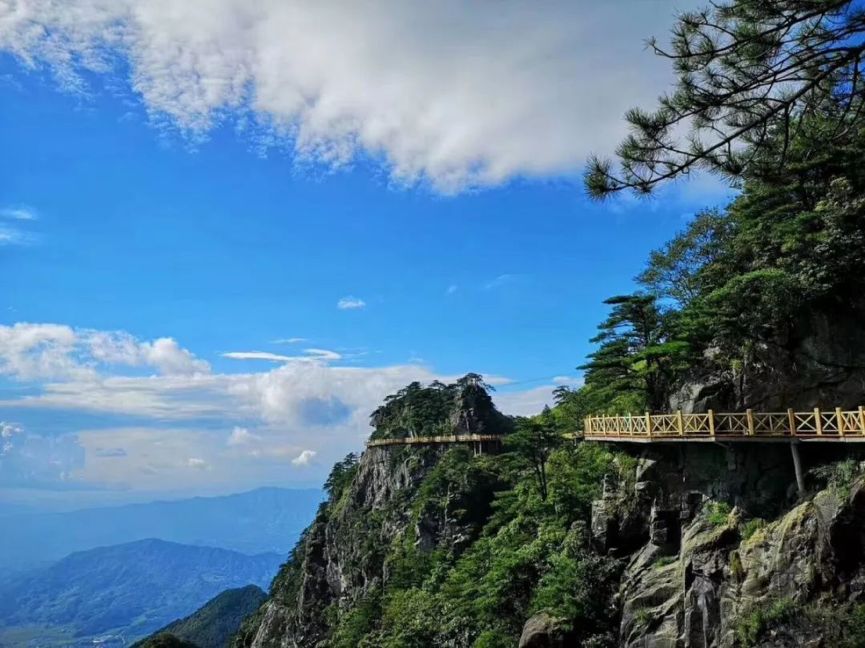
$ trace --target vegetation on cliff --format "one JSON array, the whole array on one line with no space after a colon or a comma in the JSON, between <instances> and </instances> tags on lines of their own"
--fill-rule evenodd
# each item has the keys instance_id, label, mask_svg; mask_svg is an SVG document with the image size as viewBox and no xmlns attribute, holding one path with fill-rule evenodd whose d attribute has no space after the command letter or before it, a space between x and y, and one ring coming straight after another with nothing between
<instances>
[{"instance_id":1,"label":"vegetation on cliff","mask_svg":"<svg viewBox=\"0 0 865 648\"><path fill-rule=\"evenodd\" d=\"M504 452L477 454L468 445L439 448L379 448L368 450L360 460L352 455L336 465L328 481L329 496L314 522L274 582L270 604L248 623L236 641L240 645L269 645L261 630L276 616L289 645L323 645L337 647L515 646L526 618L542 610L556 617L563 631L597 646L615 646L616 618L612 602L621 563L591 551L588 529L592 501L599 496L604 476L618 473L616 454L601 446L564 442L553 410L535 419L508 420ZM404 390L386 401L390 412L403 412L410 401L416 430L438 427L444 418L487 429L502 424L503 416L493 408L477 408L489 400L483 385L472 385L473 400L459 399L461 410L447 413L438 404L442 393L459 393L466 381L450 386ZM375 416L389 433L394 418Z\"/></svg>"},{"instance_id":2,"label":"vegetation on cliff","mask_svg":"<svg viewBox=\"0 0 865 648\"><path fill-rule=\"evenodd\" d=\"M372 413L371 424L373 428L372 439L419 437L460 434L503 434L509 430L509 420L496 410L488 393L491 388L479 374L470 373L449 385L436 380L426 387L415 381L395 394L388 396L382 405Z\"/></svg>"}]
</instances>

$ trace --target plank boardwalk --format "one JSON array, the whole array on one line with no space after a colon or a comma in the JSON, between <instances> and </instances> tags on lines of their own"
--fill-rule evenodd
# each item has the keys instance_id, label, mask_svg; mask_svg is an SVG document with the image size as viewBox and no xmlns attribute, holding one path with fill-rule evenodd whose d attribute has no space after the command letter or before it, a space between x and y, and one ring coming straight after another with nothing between
<instances>
[{"instance_id":1,"label":"plank boardwalk","mask_svg":"<svg viewBox=\"0 0 865 648\"><path fill-rule=\"evenodd\" d=\"M861 407L853 411L839 408L824 411L819 408L804 412L796 412L791 409L784 412L755 412L749 409L744 412L718 413L711 410L705 413L685 414L680 411L669 414L644 414L621 416L594 416L584 419L584 435L585 440L646 443L657 442L703 442L726 441L749 442L779 441L795 439L812 442L865 442L865 409Z\"/></svg>"}]
</instances>

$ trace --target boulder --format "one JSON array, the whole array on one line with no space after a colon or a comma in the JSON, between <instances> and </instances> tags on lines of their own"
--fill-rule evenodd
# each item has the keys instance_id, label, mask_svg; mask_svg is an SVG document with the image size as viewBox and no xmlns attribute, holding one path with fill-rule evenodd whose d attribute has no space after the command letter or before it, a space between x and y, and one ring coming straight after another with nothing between
<instances>
[{"instance_id":1,"label":"boulder","mask_svg":"<svg viewBox=\"0 0 865 648\"><path fill-rule=\"evenodd\" d=\"M519 648L564 648L567 633L562 620L554 618L546 613L542 612L531 616L524 625L519 642Z\"/></svg>"}]
</instances>

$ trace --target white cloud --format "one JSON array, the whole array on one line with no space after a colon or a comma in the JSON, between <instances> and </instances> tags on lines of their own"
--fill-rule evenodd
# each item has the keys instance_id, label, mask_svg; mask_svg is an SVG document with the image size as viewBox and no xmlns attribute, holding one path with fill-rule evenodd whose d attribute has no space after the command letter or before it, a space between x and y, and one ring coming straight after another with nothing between
<instances>
[{"instance_id":1,"label":"white cloud","mask_svg":"<svg viewBox=\"0 0 865 648\"><path fill-rule=\"evenodd\" d=\"M288 338L282 338L276 339L271 342L274 344L298 344L303 343L309 341L308 338L300 337L292 337Z\"/></svg>"},{"instance_id":2,"label":"white cloud","mask_svg":"<svg viewBox=\"0 0 865 648\"><path fill-rule=\"evenodd\" d=\"M291 362L305 362L316 361L329 362L342 359L342 355L334 351L324 349L311 348L303 350L304 356L292 356L259 351L239 352L231 352L223 353L222 356L229 359L242 360L257 360L286 363Z\"/></svg>"},{"instance_id":3,"label":"white cloud","mask_svg":"<svg viewBox=\"0 0 865 648\"><path fill-rule=\"evenodd\" d=\"M5 226L0 226L0 246L10 245L27 245L35 241L33 235L16 228Z\"/></svg>"},{"instance_id":4,"label":"white cloud","mask_svg":"<svg viewBox=\"0 0 865 648\"><path fill-rule=\"evenodd\" d=\"M487 282L483 286L484 290L495 290L520 283L526 279L525 275L518 274L504 273Z\"/></svg>"},{"instance_id":5,"label":"white cloud","mask_svg":"<svg viewBox=\"0 0 865 648\"><path fill-rule=\"evenodd\" d=\"M247 446L261 439L261 437L252 433L246 428L235 426L233 429L227 441L227 446Z\"/></svg>"},{"instance_id":6,"label":"white cloud","mask_svg":"<svg viewBox=\"0 0 865 648\"><path fill-rule=\"evenodd\" d=\"M37 219L37 215L35 210L29 207L20 206L18 207L10 207L0 208L0 218L23 221L31 221Z\"/></svg>"},{"instance_id":7,"label":"white cloud","mask_svg":"<svg viewBox=\"0 0 865 648\"><path fill-rule=\"evenodd\" d=\"M531 416L540 413L546 405L554 405L553 392L554 386L542 386L527 390L493 394L493 400L502 411L512 415L525 416Z\"/></svg>"},{"instance_id":8,"label":"white cloud","mask_svg":"<svg viewBox=\"0 0 865 648\"><path fill-rule=\"evenodd\" d=\"M336 361L342 359L342 355L337 352L325 349L313 348L304 349L304 353L315 359L325 361Z\"/></svg>"},{"instance_id":9,"label":"white cloud","mask_svg":"<svg viewBox=\"0 0 865 648\"><path fill-rule=\"evenodd\" d=\"M558 386L579 387L584 384L584 378L580 377L563 375L561 376L555 376L552 380L553 383Z\"/></svg>"},{"instance_id":10,"label":"white cloud","mask_svg":"<svg viewBox=\"0 0 865 648\"><path fill-rule=\"evenodd\" d=\"M187 461L187 466L194 469L202 470L208 468L208 463L204 460L200 458L194 457L190 457Z\"/></svg>"},{"instance_id":11,"label":"white cloud","mask_svg":"<svg viewBox=\"0 0 865 648\"><path fill-rule=\"evenodd\" d=\"M222 356L229 359L242 360L259 360L277 362L289 362L297 359L297 356L290 356L268 352L252 351L250 352L231 352L223 353Z\"/></svg>"},{"instance_id":12,"label":"white cloud","mask_svg":"<svg viewBox=\"0 0 865 648\"><path fill-rule=\"evenodd\" d=\"M23 380L33 380L39 378L73 378L84 379L95 375L92 368L81 362L76 353L79 342L77 334L71 327L63 325L18 323L12 326L0 326L0 375L6 375Z\"/></svg>"},{"instance_id":13,"label":"white cloud","mask_svg":"<svg viewBox=\"0 0 865 648\"><path fill-rule=\"evenodd\" d=\"M180 347L173 338L160 338L150 343L142 343L140 346L143 356L142 364L153 366L166 375L182 375L209 371L209 364L197 358L187 350Z\"/></svg>"},{"instance_id":14,"label":"white cloud","mask_svg":"<svg viewBox=\"0 0 865 648\"><path fill-rule=\"evenodd\" d=\"M69 481L73 473L84 465L85 454L75 435L48 436L30 433L16 425L0 422L0 486L24 486L54 489Z\"/></svg>"},{"instance_id":15,"label":"white cloud","mask_svg":"<svg viewBox=\"0 0 865 648\"><path fill-rule=\"evenodd\" d=\"M13 437L20 434L24 431L19 427L11 423L0 421L0 457L4 456L12 452L13 446Z\"/></svg>"},{"instance_id":16,"label":"white cloud","mask_svg":"<svg viewBox=\"0 0 865 648\"><path fill-rule=\"evenodd\" d=\"M160 338L151 342L138 340L126 332L108 332L73 328L66 325L23 323L17 323L10 326L0 325L0 375L7 375L20 380L57 379L91 380L97 378L97 367L101 365L115 365L153 368L163 375L186 375L209 372L209 365L178 345L173 338Z\"/></svg>"},{"instance_id":17,"label":"white cloud","mask_svg":"<svg viewBox=\"0 0 865 648\"><path fill-rule=\"evenodd\" d=\"M117 488L143 488L161 490L222 484L228 490L265 483L286 483L288 461L322 470L350 451L357 451L369 434L369 415L386 397L412 382L453 381L457 376L439 374L418 363L378 367L343 366L336 352L314 348L278 366L242 373L190 372L122 373L145 362L155 362L152 351L161 345L140 341L129 334L76 329L58 324L19 324L0 328L0 373L28 383L30 388L0 402L0 412L19 411L21 421L34 414L46 420L64 421L63 428L76 431L63 442L40 436L17 442L15 480L20 485L33 473L32 482L54 489L65 483L79 487L95 483ZM552 386L526 392L494 393L495 399L505 413L533 414L551 400ZM80 413L103 416L140 427L82 430L73 427ZM0 424L0 447L28 435L11 423ZM60 461L59 469L26 464L23 455L32 450L40 461ZM505 376L486 374L484 380L499 386L514 382ZM201 361L172 341L171 353Z\"/></svg>"},{"instance_id":18,"label":"white cloud","mask_svg":"<svg viewBox=\"0 0 865 648\"><path fill-rule=\"evenodd\" d=\"M366 307L366 302L362 299L351 296L347 296L340 299L337 303L337 308L341 310L347 310L362 309Z\"/></svg>"},{"instance_id":19,"label":"white cloud","mask_svg":"<svg viewBox=\"0 0 865 648\"><path fill-rule=\"evenodd\" d=\"M308 465L311 461L317 454L317 452L313 450L305 449L297 456L291 460L291 463L296 466L304 466Z\"/></svg>"},{"instance_id":20,"label":"white cloud","mask_svg":"<svg viewBox=\"0 0 865 648\"><path fill-rule=\"evenodd\" d=\"M4 220L9 221L16 221L16 224L0 224L0 247L16 245L25 246L37 242L37 237L34 233L21 228L21 225L27 225L26 221L35 221L37 218L36 212L32 208L21 206L16 207L6 207L0 208L0 221ZM2 23L2 15L0 15L0 23ZM0 26L0 31L2 31L2 26Z\"/></svg>"},{"instance_id":21,"label":"white cloud","mask_svg":"<svg viewBox=\"0 0 865 648\"><path fill-rule=\"evenodd\" d=\"M115 73L129 69L129 83L156 124L169 122L196 138L230 118L257 135L261 143L291 146L297 158L339 167L367 154L384 162L396 182L428 181L444 192L497 184L518 176L575 175L591 151L607 152L626 131L621 115L631 106L652 102L668 77L668 64L644 50L644 38L666 34L679 2L598 3L555 1L541 6L523 2L397 1L319 3L281 0L153 0L149 2L89 0L0 0L0 46L31 67L49 65L62 85L73 90L88 90L82 72Z\"/></svg>"}]
</instances>

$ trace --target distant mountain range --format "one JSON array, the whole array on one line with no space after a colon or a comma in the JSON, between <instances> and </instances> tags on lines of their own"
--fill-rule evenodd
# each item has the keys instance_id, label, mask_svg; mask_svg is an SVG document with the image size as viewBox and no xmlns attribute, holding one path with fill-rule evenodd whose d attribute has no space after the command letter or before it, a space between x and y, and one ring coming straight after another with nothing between
<instances>
[{"instance_id":1,"label":"distant mountain range","mask_svg":"<svg viewBox=\"0 0 865 648\"><path fill-rule=\"evenodd\" d=\"M17 513L3 516L0 537L0 576L13 570L57 560L73 552L149 538L157 538L183 544L225 548L249 554L272 552L286 555L296 542L300 533L312 519L323 494L318 490L294 490L275 488L263 488L239 494L219 497L202 497L173 501L163 501L114 507L97 508L61 513Z\"/></svg>"},{"instance_id":2,"label":"distant mountain range","mask_svg":"<svg viewBox=\"0 0 865 648\"><path fill-rule=\"evenodd\" d=\"M172 621L188 615L226 589L252 585L266 589L285 557L282 553L270 553L251 556L224 549L186 545L150 539L75 553L52 565L18 574L0 583L0 646L45 646L82 645L96 641L123 644L148 635Z\"/></svg>"},{"instance_id":3,"label":"distant mountain range","mask_svg":"<svg viewBox=\"0 0 865 648\"><path fill-rule=\"evenodd\" d=\"M191 615L173 622L146 639L134 645L133 648L156 648L167 645L185 645L197 648L226 648L245 618L255 612L267 598L265 591L253 585L247 587L227 590L212 599Z\"/></svg>"}]
</instances>

